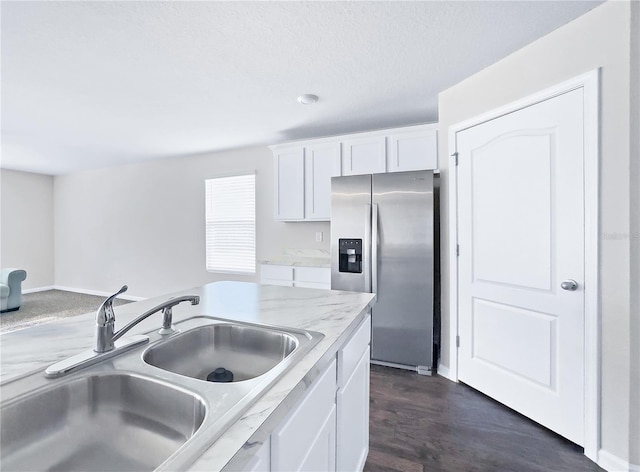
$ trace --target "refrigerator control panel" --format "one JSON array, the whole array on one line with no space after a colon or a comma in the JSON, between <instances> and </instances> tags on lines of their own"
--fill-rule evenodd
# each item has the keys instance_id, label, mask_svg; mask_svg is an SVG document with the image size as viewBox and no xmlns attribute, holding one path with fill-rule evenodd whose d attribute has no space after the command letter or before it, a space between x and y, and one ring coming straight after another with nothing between
<instances>
[{"instance_id":1,"label":"refrigerator control panel","mask_svg":"<svg viewBox=\"0 0 640 472\"><path fill-rule=\"evenodd\" d=\"M362 239L339 239L339 272L354 273L362 273Z\"/></svg>"}]
</instances>

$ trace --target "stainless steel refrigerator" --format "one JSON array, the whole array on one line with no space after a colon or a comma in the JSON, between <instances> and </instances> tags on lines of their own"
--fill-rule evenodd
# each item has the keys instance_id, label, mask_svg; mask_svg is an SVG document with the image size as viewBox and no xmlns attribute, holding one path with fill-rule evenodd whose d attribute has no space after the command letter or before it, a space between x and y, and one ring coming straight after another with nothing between
<instances>
[{"instance_id":1,"label":"stainless steel refrigerator","mask_svg":"<svg viewBox=\"0 0 640 472\"><path fill-rule=\"evenodd\" d=\"M432 170L396 173L337 177L332 178L331 215L331 289L377 293L377 302L372 309L372 335L371 358L373 363L412 369L421 374L430 375L434 366L434 195Z\"/></svg>"}]
</instances>

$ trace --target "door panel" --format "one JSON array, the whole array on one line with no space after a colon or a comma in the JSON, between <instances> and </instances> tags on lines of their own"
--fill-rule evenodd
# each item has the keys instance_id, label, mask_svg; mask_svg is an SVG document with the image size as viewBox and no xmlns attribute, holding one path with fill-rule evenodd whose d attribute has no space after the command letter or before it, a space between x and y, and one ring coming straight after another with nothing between
<instances>
[{"instance_id":1,"label":"door panel","mask_svg":"<svg viewBox=\"0 0 640 472\"><path fill-rule=\"evenodd\" d=\"M578 89L456 133L456 143L459 160L458 172L459 264L459 379L579 444L584 444L584 199L583 174L583 89ZM577 291L562 290L560 284L567 279L574 279L580 284Z\"/></svg>"},{"instance_id":2,"label":"door panel","mask_svg":"<svg viewBox=\"0 0 640 472\"><path fill-rule=\"evenodd\" d=\"M302 147L299 147L280 151L276 154L274 175L276 180L275 185L276 192L275 197L275 220L300 220L304 218L304 151Z\"/></svg>"},{"instance_id":3,"label":"door panel","mask_svg":"<svg viewBox=\"0 0 640 472\"><path fill-rule=\"evenodd\" d=\"M556 354L556 316L475 298L472 313L472 357L493 366L493 368L506 370L523 378L551 388ZM502 332L507 332L511 336L504 336ZM499 325L500 330L495 329Z\"/></svg>"},{"instance_id":4,"label":"door panel","mask_svg":"<svg viewBox=\"0 0 640 472\"><path fill-rule=\"evenodd\" d=\"M319 145L306 147L305 154L305 219L329 220L331 215L330 209L331 191L331 178L334 174L334 169L341 153L339 144L331 144L329 145Z\"/></svg>"},{"instance_id":5,"label":"door panel","mask_svg":"<svg viewBox=\"0 0 640 472\"><path fill-rule=\"evenodd\" d=\"M551 195L552 175L551 163L552 159L551 135L548 130L521 130L517 134L508 133L473 151L471 164L473 249L473 277L475 281L494 282L544 290L551 290L551 230L553 215L549 212Z\"/></svg>"},{"instance_id":6,"label":"door panel","mask_svg":"<svg viewBox=\"0 0 640 472\"><path fill-rule=\"evenodd\" d=\"M373 203L378 212L377 241L373 240L372 245L377 245L377 264L372 258L372 266L377 265L377 301L372 310L372 359L409 366L424 366L430 368L432 364L433 318L433 175L431 171L418 171L413 172L373 175Z\"/></svg>"},{"instance_id":7,"label":"door panel","mask_svg":"<svg viewBox=\"0 0 640 472\"><path fill-rule=\"evenodd\" d=\"M386 171L386 142L384 136L374 136L372 137L348 139L343 141L342 146L343 153L342 158L342 176L383 173Z\"/></svg>"},{"instance_id":8,"label":"door panel","mask_svg":"<svg viewBox=\"0 0 640 472\"><path fill-rule=\"evenodd\" d=\"M337 290L371 292L370 277L370 254L371 194L371 175L346 176L331 178L332 186L331 204L332 208L331 229L331 288ZM363 244L362 273L354 273L338 272L339 239L361 239Z\"/></svg>"}]
</instances>

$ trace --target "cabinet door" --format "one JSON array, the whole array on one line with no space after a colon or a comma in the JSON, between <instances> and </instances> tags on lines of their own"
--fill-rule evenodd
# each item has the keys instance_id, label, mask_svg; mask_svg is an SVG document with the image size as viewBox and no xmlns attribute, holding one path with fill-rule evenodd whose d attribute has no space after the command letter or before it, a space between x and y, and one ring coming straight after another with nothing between
<instances>
[{"instance_id":1,"label":"cabinet door","mask_svg":"<svg viewBox=\"0 0 640 472\"><path fill-rule=\"evenodd\" d=\"M355 175L377 173L386 173L386 148L384 135L364 138L348 139L342 142L342 175Z\"/></svg>"},{"instance_id":2,"label":"cabinet door","mask_svg":"<svg viewBox=\"0 0 640 472\"><path fill-rule=\"evenodd\" d=\"M331 268L313 267L294 267L294 286L299 287L326 289L331 289Z\"/></svg>"},{"instance_id":3,"label":"cabinet door","mask_svg":"<svg viewBox=\"0 0 640 472\"><path fill-rule=\"evenodd\" d=\"M437 169L438 164L437 153L437 130L434 129L430 130L423 130L404 133L399 133L389 136L389 147L387 167L388 172Z\"/></svg>"},{"instance_id":4,"label":"cabinet door","mask_svg":"<svg viewBox=\"0 0 640 472\"><path fill-rule=\"evenodd\" d=\"M275 219L283 221L300 220L304 219L304 150L301 146L289 149L278 151L275 155L275 167L274 171L275 183Z\"/></svg>"},{"instance_id":5,"label":"cabinet door","mask_svg":"<svg viewBox=\"0 0 640 472\"><path fill-rule=\"evenodd\" d=\"M261 264L260 269L260 283L270 285L293 286L293 267L289 266L284 266L265 264Z\"/></svg>"},{"instance_id":6,"label":"cabinet door","mask_svg":"<svg viewBox=\"0 0 640 472\"><path fill-rule=\"evenodd\" d=\"M291 412L283 424L271 434L271 470L276 471L283 471L292 472L305 470L326 471L335 471L335 443L336 413L335 409L336 389L336 364L335 359L328 368L313 383L310 390L299 405Z\"/></svg>"},{"instance_id":7,"label":"cabinet door","mask_svg":"<svg viewBox=\"0 0 640 472\"><path fill-rule=\"evenodd\" d=\"M337 470L343 472L363 471L369 448L369 388L370 366L370 351L368 347L360 359L351 376L344 386L337 391Z\"/></svg>"},{"instance_id":8,"label":"cabinet door","mask_svg":"<svg viewBox=\"0 0 640 472\"><path fill-rule=\"evenodd\" d=\"M340 147L339 143L332 143L321 145L305 147L305 219L321 220L330 221L331 181L331 176L339 175Z\"/></svg>"},{"instance_id":9,"label":"cabinet door","mask_svg":"<svg viewBox=\"0 0 640 472\"><path fill-rule=\"evenodd\" d=\"M301 466L298 470L306 472L332 471L336 471L336 408L334 406L316 437L307 454Z\"/></svg>"}]
</instances>

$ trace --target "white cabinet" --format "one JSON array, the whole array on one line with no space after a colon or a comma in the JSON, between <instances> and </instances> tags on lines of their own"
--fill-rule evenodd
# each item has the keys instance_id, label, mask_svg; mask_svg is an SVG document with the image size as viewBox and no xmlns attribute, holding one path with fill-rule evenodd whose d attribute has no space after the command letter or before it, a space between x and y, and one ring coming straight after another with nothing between
<instances>
[{"instance_id":1,"label":"white cabinet","mask_svg":"<svg viewBox=\"0 0 640 472\"><path fill-rule=\"evenodd\" d=\"M423 126L418 129L410 128L407 130L394 130L387 138L387 172L411 171L415 170L438 169L437 140L437 126Z\"/></svg>"},{"instance_id":2,"label":"white cabinet","mask_svg":"<svg viewBox=\"0 0 640 472\"><path fill-rule=\"evenodd\" d=\"M293 287L293 282L294 274L292 266L285 266L266 264L261 264L260 269L260 284L276 285Z\"/></svg>"},{"instance_id":3,"label":"white cabinet","mask_svg":"<svg viewBox=\"0 0 640 472\"><path fill-rule=\"evenodd\" d=\"M294 286L297 287L312 288L327 289L331 288L331 268L309 267L294 267Z\"/></svg>"},{"instance_id":4,"label":"white cabinet","mask_svg":"<svg viewBox=\"0 0 640 472\"><path fill-rule=\"evenodd\" d=\"M338 389L336 402L337 406L337 470L341 472L363 471L369 448L369 394L370 360L371 316L364 320L351 338L338 353Z\"/></svg>"},{"instance_id":5,"label":"white cabinet","mask_svg":"<svg viewBox=\"0 0 640 472\"><path fill-rule=\"evenodd\" d=\"M310 288L327 289L331 289L331 269L327 267L308 267L286 266L267 264L261 264L260 269L260 283L263 284Z\"/></svg>"},{"instance_id":6,"label":"white cabinet","mask_svg":"<svg viewBox=\"0 0 640 472\"><path fill-rule=\"evenodd\" d=\"M437 169L438 162L437 149L437 123L332 137L279 145L271 147L275 157L275 219L281 221L330 221L331 191L331 177L406 171Z\"/></svg>"},{"instance_id":7,"label":"white cabinet","mask_svg":"<svg viewBox=\"0 0 640 472\"><path fill-rule=\"evenodd\" d=\"M275 154L275 166L274 170L275 182L275 216L276 220L302 220L304 217L304 155L303 148L297 147L279 150Z\"/></svg>"},{"instance_id":8,"label":"white cabinet","mask_svg":"<svg viewBox=\"0 0 640 472\"><path fill-rule=\"evenodd\" d=\"M329 143L324 144L312 145L305 147L305 190L304 194L305 198L305 220L330 220L331 198L331 177L340 175L340 143Z\"/></svg>"},{"instance_id":9,"label":"white cabinet","mask_svg":"<svg viewBox=\"0 0 640 472\"><path fill-rule=\"evenodd\" d=\"M379 136L370 136L359 138L350 138L342 140L342 175L354 175L380 173L386 172L386 158L385 135Z\"/></svg>"},{"instance_id":10,"label":"white cabinet","mask_svg":"<svg viewBox=\"0 0 640 472\"><path fill-rule=\"evenodd\" d=\"M340 142L337 143L325 143L306 146L298 145L291 147L274 148L275 166L275 219L281 221L330 221L331 191L331 176L340 175Z\"/></svg>"},{"instance_id":11,"label":"white cabinet","mask_svg":"<svg viewBox=\"0 0 640 472\"><path fill-rule=\"evenodd\" d=\"M363 471L369 449L369 389L370 367L370 350L367 346L346 384L339 389L337 395L337 471Z\"/></svg>"},{"instance_id":12,"label":"white cabinet","mask_svg":"<svg viewBox=\"0 0 640 472\"><path fill-rule=\"evenodd\" d=\"M335 471L336 423L336 361L334 360L318 379L313 383L311 389L302 401L288 416L282 425L271 434L271 471Z\"/></svg>"},{"instance_id":13,"label":"white cabinet","mask_svg":"<svg viewBox=\"0 0 640 472\"><path fill-rule=\"evenodd\" d=\"M270 440L266 442L244 468L244 472L294 472L298 471L347 472L363 471L369 448L369 382L371 317L368 316L330 362L329 366L313 381L308 391L277 428L271 433Z\"/></svg>"}]
</instances>

